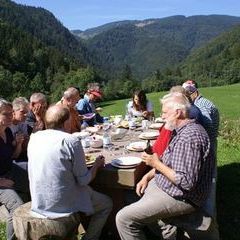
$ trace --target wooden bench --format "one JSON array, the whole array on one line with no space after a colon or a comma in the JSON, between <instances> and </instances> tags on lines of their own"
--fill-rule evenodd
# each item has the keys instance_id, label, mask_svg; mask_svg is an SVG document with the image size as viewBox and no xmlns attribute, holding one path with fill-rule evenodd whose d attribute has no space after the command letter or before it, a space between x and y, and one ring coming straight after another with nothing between
<instances>
[{"instance_id":1,"label":"wooden bench","mask_svg":"<svg viewBox=\"0 0 240 240\"><path fill-rule=\"evenodd\" d=\"M68 217L59 218L55 219L39 218L35 217L31 213L31 202L27 203L22 205L15 210L13 216L13 223L15 234L17 239L22 240L41 240L50 238L51 239L64 240L77 239L78 230L81 229L82 233L85 231L80 223L80 218L79 214L73 214Z\"/></svg>"},{"instance_id":2,"label":"wooden bench","mask_svg":"<svg viewBox=\"0 0 240 240\"><path fill-rule=\"evenodd\" d=\"M9 215L9 213L5 206L0 204L0 222L6 222L7 219Z\"/></svg>"}]
</instances>

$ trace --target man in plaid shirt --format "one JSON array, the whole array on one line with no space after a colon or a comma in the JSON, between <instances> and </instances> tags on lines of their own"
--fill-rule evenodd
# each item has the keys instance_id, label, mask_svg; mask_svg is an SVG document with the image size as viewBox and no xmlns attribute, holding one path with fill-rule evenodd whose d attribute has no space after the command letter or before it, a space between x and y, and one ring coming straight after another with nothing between
<instances>
[{"instance_id":1,"label":"man in plaid shirt","mask_svg":"<svg viewBox=\"0 0 240 240\"><path fill-rule=\"evenodd\" d=\"M182 94L176 93L163 96L162 103L162 116L169 128L173 129L173 136L167 148L159 160L157 154L149 155L145 153L142 156L143 161L148 165L152 167L151 171L147 173L137 185L136 191L139 196L142 196L140 200L126 207L119 211L116 217L116 223L121 239L130 240L147 239L143 231L143 227L157 222L163 220L167 223L171 223L175 219L182 216L196 212L200 209L206 199L210 189L213 169L213 164L210 151L210 141L208 135L203 127L188 118L188 113L190 106L189 102Z\"/></svg>"}]
</instances>

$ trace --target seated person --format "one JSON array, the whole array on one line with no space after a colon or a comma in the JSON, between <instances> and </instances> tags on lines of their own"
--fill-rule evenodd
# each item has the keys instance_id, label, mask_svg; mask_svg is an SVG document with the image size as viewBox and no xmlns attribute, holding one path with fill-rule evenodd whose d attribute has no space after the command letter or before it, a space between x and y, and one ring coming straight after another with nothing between
<instances>
[{"instance_id":1,"label":"seated person","mask_svg":"<svg viewBox=\"0 0 240 240\"><path fill-rule=\"evenodd\" d=\"M7 231L8 239L13 239L13 233L12 218L13 210L21 204L22 204L22 201L18 195L19 193L23 197L27 196L29 191L28 184L28 179L27 172L21 168L17 165L13 163L13 159L21 154L23 138L17 138L15 142L12 133L9 127L12 123L13 112L11 103L3 99L0 99L0 203L5 205L10 214L7 224Z\"/></svg>"},{"instance_id":2,"label":"seated person","mask_svg":"<svg viewBox=\"0 0 240 240\"><path fill-rule=\"evenodd\" d=\"M134 239L145 239L146 237L143 231L143 227L152 224L156 224L161 220L167 222L173 221L184 215L195 213L204 204L211 186L211 179L213 171L213 162L209 153L210 147L210 141L207 133L201 125L195 123L195 120L188 119L188 113L190 106L189 102L184 95L168 94L162 98L162 117L171 128L175 131L168 146L160 158L156 154L150 155L143 153L142 158L145 163L153 168L147 173L137 185L136 192L142 199L126 207L119 211L116 217L116 223L121 239L129 240ZM158 204L155 203L158 198Z\"/></svg>"},{"instance_id":3,"label":"seated person","mask_svg":"<svg viewBox=\"0 0 240 240\"><path fill-rule=\"evenodd\" d=\"M32 132L36 132L36 131L45 129L44 120L44 116L47 106L47 102L46 97L44 94L40 93L33 93L30 98L30 110L27 115L26 122L32 129Z\"/></svg>"},{"instance_id":4,"label":"seated person","mask_svg":"<svg viewBox=\"0 0 240 240\"><path fill-rule=\"evenodd\" d=\"M23 204L23 201L22 200L16 192L16 191L13 190L14 183L12 180L5 178L0 178L0 204L4 205L8 211L9 215L8 219L7 217L6 230L6 234L7 240L10 240L15 239L14 236L14 232L12 219L14 210L22 204Z\"/></svg>"},{"instance_id":5,"label":"seated person","mask_svg":"<svg viewBox=\"0 0 240 240\"><path fill-rule=\"evenodd\" d=\"M203 124L201 123L202 119L202 114L200 110L197 106L195 106L188 92L180 85L175 85L177 86L173 86L170 90L170 93L180 93L186 96L188 99L191 105L190 109L189 110L189 118L191 119L195 119L198 123Z\"/></svg>"},{"instance_id":6,"label":"seated person","mask_svg":"<svg viewBox=\"0 0 240 240\"><path fill-rule=\"evenodd\" d=\"M27 113L28 113L29 109L29 103L27 99L23 97L19 97L14 99L12 103L13 109L13 119L10 128L15 139L16 138L23 137L24 139L22 147L22 151L19 156L19 157L14 160L18 162L21 161L27 161L27 146L30 134L31 134L32 130L32 128L25 122Z\"/></svg>"},{"instance_id":7,"label":"seated person","mask_svg":"<svg viewBox=\"0 0 240 240\"><path fill-rule=\"evenodd\" d=\"M79 94L79 90L75 87L70 87L63 93L63 97L62 98L57 104L57 105L60 104L68 108L70 113L70 119L68 122L67 130L65 130L69 133L72 133L81 131L81 118L78 113L75 106L78 101L80 97Z\"/></svg>"},{"instance_id":8,"label":"seated person","mask_svg":"<svg viewBox=\"0 0 240 240\"><path fill-rule=\"evenodd\" d=\"M152 103L148 100L143 90L138 90L134 92L132 99L133 100L129 102L127 106L127 114L131 116L129 117L142 117L150 120L154 115Z\"/></svg>"},{"instance_id":9,"label":"seated person","mask_svg":"<svg viewBox=\"0 0 240 240\"><path fill-rule=\"evenodd\" d=\"M31 135L28 147L29 167L29 173L30 189L32 200L32 211L49 218L53 218L66 217L73 213L81 212L92 216L86 234L83 239L99 239L102 229L112 208L112 203L111 199L103 194L96 192L88 185L95 177L98 169L104 165L104 156L98 156L92 168L88 170L85 160L85 157L80 140L71 134L64 132L68 123L70 114L68 109L61 105L52 105L46 112L45 120L47 129Z\"/></svg>"},{"instance_id":10,"label":"seated person","mask_svg":"<svg viewBox=\"0 0 240 240\"><path fill-rule=\"evenodd\" d=\"M99 90L88 90L86 94L85 93L84 98L80 99L76 106L79 113L79 114L83 115L83 124L82 122L83 127L89 126L93 126L98 123L103 123L103 117L98 113L99 109L95 107L95 101L100 98L102 97L102 95ZM89 113L95 113L95 115L91 118L90 119L86 118L84 120L84 115Z\"/></svg>"}]
</instances>

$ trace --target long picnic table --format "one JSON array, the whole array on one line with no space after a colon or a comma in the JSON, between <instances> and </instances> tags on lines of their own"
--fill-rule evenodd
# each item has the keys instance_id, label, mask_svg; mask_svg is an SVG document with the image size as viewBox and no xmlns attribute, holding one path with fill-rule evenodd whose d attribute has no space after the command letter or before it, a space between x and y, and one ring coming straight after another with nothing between
<instances>
[{"instance_id":1,"label":"long picnic table","mask_svg":"<svg viewBox=\"0 0 240 240\"><path fill-rule=\"evenodd\" d=\"M137 157L141 156L142 152L129 151L125 148L129 143L137 141L147 141L137 138L141 134L142 130L138 128L135 130L128 130L128 133L121 139L112 142L113 145L111 149L109 150L101 148L100 149L94 148L86 148L85 151L86 154L92 154L96 156L100 154L103 154L105 158L105 167L99 170L95 179L92 183L93 188L98 191L106 194L112 198L113 202L113 209L111 215L110 215L104 231L106 233L112 235L113 239L118 239L118 235L115 224L115 218L116 214L120 209L129 204L133 202L138 200L135 190L136 184L140 181L143 176L149 169L143 162L136 166L136 167L124 169L115 167L111 165L111 161L116 158L123 156L131 157L132 156Z\"/></svg>"}]
</instances>

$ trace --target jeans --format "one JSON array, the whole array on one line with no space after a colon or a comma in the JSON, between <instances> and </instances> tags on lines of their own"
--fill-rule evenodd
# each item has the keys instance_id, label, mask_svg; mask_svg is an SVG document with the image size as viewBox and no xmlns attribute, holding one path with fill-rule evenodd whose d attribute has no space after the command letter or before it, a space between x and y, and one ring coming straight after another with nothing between
<instances>
[{"instance_id":1,"label":"jeans","mask_svg":"<svg viewBox=\"0 0 240 240\"><path fill-rule=\"evenodd\" d=\"M14 236L14 232L12 218L14 210L22 204L23 204L23 202L16 192L14 190L10 189L0 189L0 203L4 205L7 209L9 213L9 215L7 221L7 240L12 240Z\"/></svg>"},{"instance_id":2,"label":"jeans","mask_svg":"<svg viewBox=\"0 0 240 240\"><path fill-rule=\"evenodd\" d=\"M89 225L87 230L86 233L82 239L85 240L95 240L99 239L102 229L112 209L112 200L107 196L101 193L95 191L91 189L90 193L93 206L94 210L94 213L91 217Z\"/></svg>"},{"instance_id":3,"label":"jeans","mask_svg":"<svg viewBox=\"0 0 240 240\"><path fill-rule=\"evenodd\" d=\"M193 212L195 211L195 208L190 204L186 202L180 201L173 198L160 189L156 184L153 178L149 183L142 198L137 202L125 207L117 213L116 219L116 223L119 234L122 240L143 240L147 239L144 233L143 228L145 226L156 223L160 220L175 217Z\"/></svg>"}]
</instances>

